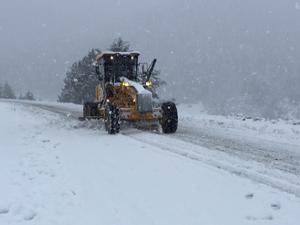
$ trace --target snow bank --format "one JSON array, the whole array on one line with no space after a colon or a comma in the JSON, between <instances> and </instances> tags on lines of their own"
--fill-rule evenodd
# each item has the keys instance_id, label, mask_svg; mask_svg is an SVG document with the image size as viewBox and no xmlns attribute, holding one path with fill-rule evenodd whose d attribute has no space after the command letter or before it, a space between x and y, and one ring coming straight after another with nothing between
<instances>
[{"instance_id":1,"label":"snow bank","mask_svg":"<svg viewBox=\"0 0 300 225\"><path fill-rule=\"evenodd\" d=\"M251 139L255 138L268 140L276 142L286 143L299 145L300 141L300 125L295 122L291 121L279 120L266 120L258 118L250 118L235 116L224 116L210 115L205 112L205 110L201 104L182 104L178 106L180 119L182 122L182 124L187 124L193 126L200 127L203 129L209 129L215 132L226 133L242 138Z\"/></svg>"}]
</instances>

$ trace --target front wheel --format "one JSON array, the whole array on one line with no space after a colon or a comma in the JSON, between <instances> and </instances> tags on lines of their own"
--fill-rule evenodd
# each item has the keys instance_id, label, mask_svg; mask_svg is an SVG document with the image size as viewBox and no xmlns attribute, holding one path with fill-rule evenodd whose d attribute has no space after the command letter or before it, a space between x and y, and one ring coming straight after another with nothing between
<instances>
[{"instance_id":1,"label":"front wheel","mask_svg":"<svg viewBox=\"0 0 300 225\"><path fill-rule=\"evenodd\" d=\"M161 107L162 115L162 119L161 117L160 124L161 124L163 133L174 133L177 131L178 123L178 114L176 105L172 102L165 102L167 103L163 103Z\"/></svg>"},{"instance_id":2,"label":"front wheel","mask_svg":"<svg viewBox=\"0 0 300 225\"><path fill-rule=\"evenodd\" d=\"M120 111L118 107L114 105L108 104L105 109L105 127L108 134L115 134L119 133L120 129Z\"/></svg>"}]
</instances>

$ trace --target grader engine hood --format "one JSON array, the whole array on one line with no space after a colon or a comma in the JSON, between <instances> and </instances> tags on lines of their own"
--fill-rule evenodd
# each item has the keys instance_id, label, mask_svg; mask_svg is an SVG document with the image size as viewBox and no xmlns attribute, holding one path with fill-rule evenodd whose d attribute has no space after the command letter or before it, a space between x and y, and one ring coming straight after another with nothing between
<instances>
[{"instance_id":1,"label":"grader engine hood","mask_svg":"<svg viewBox=\"0 0 300 225\"><path fill-rule=\"evenodd\" d=\"M130 86L134 88L136 92L136 98L137 110L142 113L147 112L152 112L153 110L153 104L152 93L144 88L141 84L127 79L126 78L122 78L122 82L126 83Z\"/></svg>"},{"instance_id":2,"label":"grader engine hood","mask_svg":"<svg viewBox=\"0 0 300 225\"><path fill-rule=\"evenodd\" d=\"M143 94L138 94L137 97L137 105L138 111L143 113L144 112L151 112L153 111L152 98L152 93L148 94L142 93Z\"/></svg>"}]
</instances>

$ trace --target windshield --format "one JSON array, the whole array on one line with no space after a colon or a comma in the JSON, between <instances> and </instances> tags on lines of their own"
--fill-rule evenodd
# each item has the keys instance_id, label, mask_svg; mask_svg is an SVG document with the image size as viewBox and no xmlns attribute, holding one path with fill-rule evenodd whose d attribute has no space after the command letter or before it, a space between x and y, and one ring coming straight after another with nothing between
<instances>
[{"instance_id":1,"label":"windshield","mask_svg":"<svg viewBox=\"0 0 300 225\"><path fill-rule=\"evenodd\" d=\"M135 59L130 59L132 58L127 56L125 57L119 57L113 60L105 62L105 73L106 81L116 82L120 82L120 77L125 77L130 80L136 80L137 78L137 60Z\"/></svg>"}]
</instances>

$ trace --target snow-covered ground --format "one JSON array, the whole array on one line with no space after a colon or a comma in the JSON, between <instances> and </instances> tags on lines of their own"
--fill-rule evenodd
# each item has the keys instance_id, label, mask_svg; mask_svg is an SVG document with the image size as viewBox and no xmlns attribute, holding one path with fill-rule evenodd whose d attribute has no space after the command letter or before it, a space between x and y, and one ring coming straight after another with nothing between
<instances>
[{"instance_id":1,"label":"snow-covered ground","mask_svg":"<svg viewBox=\"0 0 300 225\"><path fill-rule=\"evenodd\" d=\"M181 121L187 124L194 124L196 123L203 128L210 129L214 129L214 132L219 129L223 134L226 133L233 135L240 136L244 138L265 140L269 140L279 143L277 142L299 145L300 143L300 121L270 120L265 120L262 118L252 118L246 119L246 117L221 116L211 115L207 114L201 104L196 105L188 104L183 104L178 107L181 113Z\"/></svg>"},{"instance_id":2,"label":"snow-covered ground","mask_svg":"<svg viewBox=\"0 0 300 225\"><path fill-rule=\"evenodd\" d=\"M223 225L260 224L297 225L300 219L299 138L299 127L283 122L273 123L266 121L243 121L232 118L211 116L204 113L196 106L179 106L180 118L180 127L176 135L164 135L130 129L123 130L119 135L111 136L106 134L100 122L80 122L74 119L79 114L82 107L70 104L46 103L21 103L0 102L0 224L76 225L89 224L163 224L189 224Z\"/></svg>"}]
</instances>

